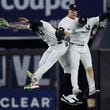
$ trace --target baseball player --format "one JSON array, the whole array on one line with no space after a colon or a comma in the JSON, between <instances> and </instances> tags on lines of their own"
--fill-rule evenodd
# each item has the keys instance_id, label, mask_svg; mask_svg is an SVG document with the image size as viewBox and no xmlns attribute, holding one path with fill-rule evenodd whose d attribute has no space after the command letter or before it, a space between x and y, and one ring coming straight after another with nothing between
<instances>
[{"instance_id":1,"label":"baseball player","mask_svg":"<svg viewBox=\"0 0 110 110\"><path fill-rule=\"evenodd\" d=\"M89 19L82 17L78 18L75 22L73 20L73 22L69 28L71 29L69 30L73 30L69 33L72 33L71 36L69 51L70 55L72 68L71 69L71 74L72 72L71 76L73 88L73 94L75 89L77 89L75 90L79 89L78 84L78 75L79 63L81 59L82 64L83 64L85 69L88 82L89 88L89 96L94 94L100 91L98 90L96 90L95 85L94 74L92 64L92 60L90 51L88 46L88 42L90 38L91 31L94 25L99 24L99 22L104 20L105 19L110 18L110 13L106 13L104 14L96 17L88 18Z\"/></svg>"},{"instance_id":2,"label":"baseball player","mask_svg":"<svg viewBox=\"0 0 110 110\"><path fill-rule=\"evenodd\" d=\"M71 61L69 53L69 48L67 52L60 60L60 65L61 63L62 67L64 67L64 74L65 72L64 77L64 93L61 98L62 101L71 103L71 100L73 100L74 95L71 94L73 94L72 89L72 87L70 87L74 85L71 85L71 80L72 80L71 77L71 66L70 61L71 63L70 59ZM63 27L64 28L67 35L69 36L70 32L69 34L70 31L70 28L69 28L72 22L79 18L77 18L78 13L77 8L75 4L70 4L69 7L68 11L68 15L62 19L59 23L59 27ZM76 90L76 94L77 93L82 91L81 90L79 89L75 90L74 93L75 93Z\"/></svg>"},{"instance_id":3,"label":"baseball player","mask_svg":"<svg viewBox=\"0 0 110 110\"><path fill-rule=\"evenodd\" d=\"M31 86L26 86L25 89L32 88L30 89L36 88L36 84L38 86L39 81L43 75L45 73L59 60L61 56L63 56L66 52L68 48L68 42L64 40L64 32L63 28L60 28L56 31L49 23L42 20L38 21L40 22L30 22L30 27L28 28L33 30L32 31L36 33L39 36L41 36L42 40L47 43L49 47L44 53L39 63L39 65L37 71L33 74L32 79L32 84L29 85ZM59 33L60 34L63 34L61 35L60 36L59 38Z\"/></svg>"},{"instance_id":4,"label":"baseball player","mask_svg":"<svg viewBox=\"0 0 110 110\"><path fill-rule=\"evenodd\" d=\"M92 29L94 25L105 19L110 18L110 13L107 13L100 16L94 17L88 19L84 18L77 18L71 22L70 26L67 29L70 34L71 32L70 37L70 42L69 51L71 62L70 61L71 67L71 80L73 88L73 94L75 94L78 89L79 91L78 80L78 75L79 63L80 59L82 63L83 64L85 69L88 82L89 86L89 96L94 94L100 91L98 90L96 90L95 85L94 75L93 70L91 56L90 51L88 46L88 42L90 38L90 34ZM63 20L64 22L66 18L65 17L62 21L62 28L63 26ZM62 97L65 98L67 97Z\"/></svg>"},{"instance_id":5,"label":"baseball player","mask_svg":"<svg viewBox=\"0 0 110 110\"><path fill-rule=\"evenodd\" d=\"M19 20L19 23L13 24L14 23L8 24L8 26L6 27L10 28L23 29L27 29L31 30L41 37L43 40L43 41L47 43L49 47L44 53L39 63L39 66L36 72L33 75L31 72L27 71L28 75L32 80L31 84L28 85L23 88L26 89L31 89L38 88L39 86L39 82L44 73L48 71L59 59L63 59L63 57L66 53L68 48L68 42L64 40L64 29L60 27L57 31L52 27L49 23L42 20L41 20L38 22L34 22L30 21L27 19L23 17L21 17L17 20ZM81 102L77 99L75 95L71 96L74 98L71 99L69 95L69 104L68 101L66 101L68 104L75 105L83 103ZM61 65L63 68L67 67L68 64L64 62L63 66L61 63ZM64 71L70 71L70 66L69 69L65 70L64 68ZM69 82L71 81L69 80L68 80Z\"/></svg>"},{"instance_id":6,"label":"baseball player","mask_svg":"<svg viewBox=\"0 0 110 110\"><path fill-rule=\"evenodd\" d=\"M43 41L47 43L49 47L44 53L39 63L38 69L34 74L32 78L32 83L33 81L33 80L37 79L38 80L37 83L38 83L44 73L46 73L59 59L59 58L65 54L68 48L68 42L64 40L64 30L63 28L59 28L56 32L56 28L55 30L48 22L41 20L37 22L34 22L30 21L27 19L23 17L18 18L19 22L18 24L12 23L11 24L9 23L7 27L10 28L23 29L27 29L31 30L39 36L40 36ZM36 88L36 85L38 84L33 85L35 84L33 83L30 88ZM1 19L1 23L0 24L2 24L3 27L5 25L3 24L5 20ZM20 22L20 26L19 24Z\"/></svg>"}]
</instances>

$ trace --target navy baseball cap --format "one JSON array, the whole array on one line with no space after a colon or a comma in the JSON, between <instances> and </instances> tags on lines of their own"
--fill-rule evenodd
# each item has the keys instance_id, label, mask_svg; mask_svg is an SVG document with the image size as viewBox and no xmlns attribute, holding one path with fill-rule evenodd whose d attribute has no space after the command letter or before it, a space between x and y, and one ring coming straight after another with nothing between
<instances>
[{"instance_id":1,"label":"navy baseball cap","mask_svg":"<svg viewBox=\"0 0 110 110\"><path fill-rule=\"evenodd\" d=\"M76 5L74 4L70 4L69 6L69 10L76 11L77 9Z\"/></svg>"},{"instance_id":2,"label":"navy baseball cap","mask_svg":"<svg viewBox=\"0 0 110 110\"><path fill-rule=\"evenodd\" d=\"M79 17L78 22L81 24L85 25L87 22L87 17Z\"/></svg>"}]
</instances>

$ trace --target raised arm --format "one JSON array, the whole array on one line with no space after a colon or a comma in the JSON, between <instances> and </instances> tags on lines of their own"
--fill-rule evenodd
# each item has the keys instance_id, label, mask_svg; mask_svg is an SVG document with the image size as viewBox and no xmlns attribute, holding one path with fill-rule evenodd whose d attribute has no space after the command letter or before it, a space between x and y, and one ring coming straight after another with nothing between
<instances>
[{"instance_id":1,"label":"raised arm","mask_svg":"<svg viewBox=\"0 0 110 110\"><path fill-rule=\"evenodd\" d=\"M24 22L23 20L16 22L9 22L4 19L5 18L0 18L0 27L6 29L13 29L22 30L27 29L28 30L29 29L29 25L31 25L26 21ZM21 23L21 21L22 21L22 22Z\"/></svg>"},{"instance_id":2,"label":"raised arm","mask_svg":"<svg viewBox=\"0 0 110 110\"><path fill-rule=\"evenodd\" d=\"M30 30L29 25L30 24L24 24L26 25L22 24L18 23L20 22L15 22L13 23L9 23L9 25L7 26L10 30L11 29L24 30Z\"/></svg>"}]
</instances>

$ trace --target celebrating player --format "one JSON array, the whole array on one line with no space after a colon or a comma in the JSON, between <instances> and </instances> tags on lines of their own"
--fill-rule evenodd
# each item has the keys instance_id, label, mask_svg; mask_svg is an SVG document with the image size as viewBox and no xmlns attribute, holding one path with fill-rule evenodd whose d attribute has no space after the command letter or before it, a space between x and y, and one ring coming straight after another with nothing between
<instances>
[{"instance_id":1,"label":"celebrating player","mask_svg":"<svg viewBox=\"0 0 110 110\"><path fill-rule=\"evenodd\" d=\"M93 27L95 25L101 21L105 19L110 18L110 13L106 13L100 16L89 18L88 19L86 18L80 17L82 18L73 17L69 17L69 15L70 13L76 15L77 11L75 12L71 12L73 11L69 12L68 16L62 19L60 23L60 26L64 28L66 31L66 32L70 33L70 41L69 52L70 56L71 72L71 80L73 88L73 94L75 94L81 90L79 90L78 81L78 72L80 60L84 66L86 73L87 78L89 87L89 96L94 94L98 92L100 91L96 89L95 85L94 74L92 65L92 61L90 51L88 46L88 42L90 38L90 34ZM63 94L62 98L65 100L68 100L68 96L64 96Z\"/></svg>"},{"instance_id":2,"label":"celebrating player","mask_svg":"<svg viewBox=\"0 0 110 110\"><path fill-rule=\"evenodd\" d=\"M72 86L74 85L71 85L71 80L74 80L72 79L71 78L71 66L70 62L72 61L70 61L69 48L67 52L60 60L60 65L61 63L62 67L64 67L64 74L65 72L64 77L64 93L61 98L61 100L67 103L70 103L71 104L73 100L74 103L74 96L72 90ZM78 15L77 8L75 4L70 4L69 7L68 11L68 15L62 19L59 23L59 27L63 27L64 28L67 35L71 34L69 33L70 29L69 27L71 24L71 23L77 19L78 19L77 16ZM75 92L75 90L78 94L78 92L81 92L81 90L77 89L77 91L75 89L74 94Z\"/></svg>"},{"instance_id":3,"label":"celebrating player","mask_svg":"<svg viewBox=\"0 0 110 110\"><path fill-rule=\"evenodd\" d=\"M20 29L27 29L32 30L35 34L36 32L37 36L41 37L42 40L47 43L49 47L44 53L39 63L38 69L37 70L32 76L32 83L24 88L27 89L31 89L39 87L39 81L44 73L46 73L60 58L62 56L65 54L68 48L69 43L63 39L65 39L64 29L62 28L57 29L57 30L52 27L48 22L42 20L35 22L29 21L27 18L21 17L18 20L20 21L17 23L9 23L4 19L2 18L0 21L1 26L5 28ZM28 73L30 73L29 71Z\"/></svg>"}]
</instances>

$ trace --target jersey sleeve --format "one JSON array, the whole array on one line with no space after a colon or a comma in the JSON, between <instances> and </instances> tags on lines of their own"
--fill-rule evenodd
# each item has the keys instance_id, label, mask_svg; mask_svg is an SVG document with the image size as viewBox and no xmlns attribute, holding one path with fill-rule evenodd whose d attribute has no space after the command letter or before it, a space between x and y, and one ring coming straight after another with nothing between
<instances>
[{"instance_id":1,"label":"jersey sleeve","mask_svg":"<svg viewBox=\"0 0 110 110\"><path fill-rule=\"evenodd\" d=\"M59 24L58 27L62 27L65 31L66 32L72 33L72 32L71 28L73 27L67 24L66 23L63 19Z\"/></svg>"},{"instance_id":2,"label":"jersey sleeve","mask_svg":"<svg viewBox=\"0 0 110 110\"><path fill-rule=\"evenodd\" d=\"M42 22L44 28L45 28L47 23L45 22L47 21L40 20L40 22Z\"/></svg>"},{"instance_id":3,"label":"jersey sleeve","mask_svg":"<svg viewBox=\"0 0 110 110\"><path fill-rule=\"evenodd\" d=\"M48 22L41 20L40 20L42 23L44 28L46 29L50 29L51 28L51 24L48 23Z\"/></svg>"},{"instance_id":4,"label":"jersey sleeve","mask_svg":"<svg viewBox=\"0 0 110 110\"><path fill-rule=\"evenodd\" d=\"M65 29L65 23L62 21L61 21L58 26L58 28L61 27Z\"/></svg>"},{"instance_id":5,"label":"jersey sleeve","mask_svg":"<svg viewBox=\"0 0 110 110\"><path fill-rule=\"evenodd\" d=\"M30 25L29 23L27 26L27 29L31 30Z\"/></svg>"},{"instance_id":6,"label":"jersey sleeve","mask_svg":"<svg viewBox=\"0 0 110 110\"><path fill-rule=\"evenodd\" d=\"M42 22L43 26L45 29L46 30L51 32L55 32L56 29L49 23L45 21L41 20L40 21Z\"/></svg>"},{"instance_id":7,"label":"jersey sleeve","mask_svg":"<svg viewBox=\"0 0 110 110\"><path fill-rule=\"evenodd\" d=\"M93 17L88 19L89 25L93 26L99 23L99 16L95 17Z\"/></svg>"}]
</instances>

